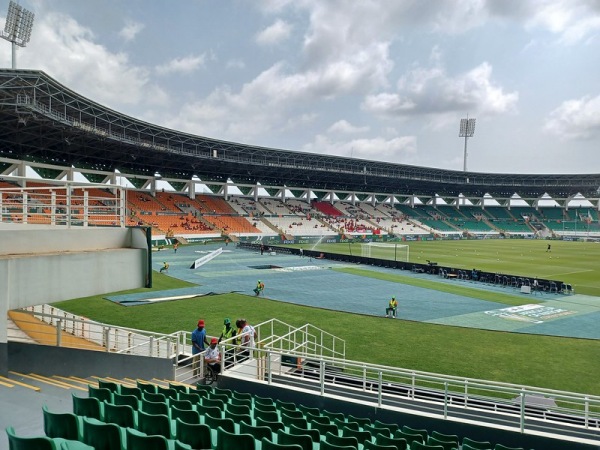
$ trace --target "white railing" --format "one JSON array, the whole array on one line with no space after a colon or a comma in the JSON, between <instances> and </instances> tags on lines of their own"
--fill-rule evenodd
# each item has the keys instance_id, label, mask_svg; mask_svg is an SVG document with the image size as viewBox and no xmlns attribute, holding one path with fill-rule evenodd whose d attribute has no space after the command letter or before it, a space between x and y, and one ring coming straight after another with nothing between
<instances>
[{"instance_id":1,"label":"white railing","mask_svg":"<svg viewBox=\"0 0 600 450\"><path fill-rule=\"evenodd\" d=\"M334 358L307 356L305 351L285 351L263 348L255 348L251 359L239 362L225 371L225 375L323 396L334 396L374 407L408 411L412 414L432 416L456 421L471 420L491 426L507 428L524 433L548 433L566 435L587 441L600 439L600 396L588 395L540 388L414 371Z\"/></svg>"},{"instance_id":2,"label":"white railing","mask_svg":"<svg viewBox=\"0 0 600 450\"><path fill-rule=\"evenodd\" d=\"M186 332L180 332L165 334L108 325L80 317L63 311L50 305L38 305L24 309L35 318L52 327L50 331L36 330L37 341L46 345L66 346L117 353L162 358L171 358L190 351L190 347L186 343ZM78 340L73 342L73 338Z\"/></svg>"},{"instance_id":3,"label":"white railing","mask_svg":"<svg viewBox=\"0 0 600 450\"><path fill-rule=\"evenodd\" d=\"M77 226L117 226L124 227L126 223L126 203L125 188L116 186L64 183L59 185L51 186L22 188L18 187L10 187L0 188L0 222L12 223ZM109 188L115 190L114 194L99 195L98 189L105 190Z\"/></svg>"},{"instance_id":4,"label":"white railing","mask_svg":"<svg viewBox=\"0 0 600 450\"><path fill-rule=\"evenodd\" d=\"M242 346L236 337L221 342L218 346L226 361L223 368L224 375L320 395L342 397L380 408L408 409L414 414L424 414L457 421L467 419L529 433L536 432L563 433L585 440L600 439L600 396L437 374L353 361L345 359L345 341L309 324L296 328L274 318L256 326L257 336L255 347L250 350ZM66 345L66 336L75 336L90 342L89 349L173 359L174 377L177 381L194 383L203 381L204 360L198 357L199 367L194 374L189 332L182 331L170 334L163 334L106 325L78 317L48 305L28 309L34 316L55 328L52 345Z\"/></svg>"}]
</instances>

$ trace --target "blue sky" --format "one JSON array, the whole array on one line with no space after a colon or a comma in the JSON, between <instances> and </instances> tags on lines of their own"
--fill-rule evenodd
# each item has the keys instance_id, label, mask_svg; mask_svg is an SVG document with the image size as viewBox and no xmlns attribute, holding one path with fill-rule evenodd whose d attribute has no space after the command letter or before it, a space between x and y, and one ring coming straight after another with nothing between
<instances>
[{"instance_id":1,"label":"blue sky","mask_svg":"<svg viewBox=\"0 0 600 450\"><path fill-rule=\"evenodd\" d=\"M593 0L441 0L181 0L175 1L149 0L21 0L21 5L37 14L30 43L18 52L17 67L42 70L84 96L133 117L194 134L255 145L449 169L462 170L464 140L458 137L459 120L469 115L478 119L474 137L469 140L468 170L480 172L530 173L600 173L600 2ZM0 65L11 67L10 43L1 41ZM9 1L1 0L0 13L3 24Z\"/></svg>"}]
</instances>

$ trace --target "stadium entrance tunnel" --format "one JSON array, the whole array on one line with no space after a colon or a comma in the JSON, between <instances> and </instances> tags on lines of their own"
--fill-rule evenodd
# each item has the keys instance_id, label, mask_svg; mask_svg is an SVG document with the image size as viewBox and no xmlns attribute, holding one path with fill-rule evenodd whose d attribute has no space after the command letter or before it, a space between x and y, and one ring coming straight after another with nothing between
<instances>
[{"instance_id":1,"label":"stadium entrance tunnel","mask_svg":"<svg viewBox=\"0 0 600 450\"><path fill-rule=\"evenodd\" d=\"M249 268L254 269L262 270L275 269L279 269L283 268L281 266L271 265L259 265L255 266L248 266Z\"/></svg>"}]
</instances>

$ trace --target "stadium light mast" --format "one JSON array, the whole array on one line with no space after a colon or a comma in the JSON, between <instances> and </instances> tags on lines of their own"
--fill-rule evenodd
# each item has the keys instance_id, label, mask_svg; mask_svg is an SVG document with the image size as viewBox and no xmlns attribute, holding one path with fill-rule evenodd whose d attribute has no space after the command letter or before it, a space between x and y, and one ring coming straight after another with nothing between
<instances>
[{"instance_id":1,"label":"stadium light mast","mask_svg":"<svg viewBox=\"0 0 600 450\"><path fill-rule=\"evenodd\" d=\"M467 170L467 140L474 135L476 119L473 118L469 119L467 114L467 119L461 119L460 124L459 137L465 137L464 152L464 156L463 171L466 172Z\"/></svg>"},{"instance_id":2,"label":"stadium light mast","mask_svg":"<svg viewBox=\"0 0 600 450\"><path fill-rule=\"evenodd\" d=\"M9 6L4 30L0 33L0 37L12 43L12 69L16 69L16 56L17 46L24 47L30 40L33 23L35 17L34 13L22 7L11 0Z\"/></svg>"}]
</instances>

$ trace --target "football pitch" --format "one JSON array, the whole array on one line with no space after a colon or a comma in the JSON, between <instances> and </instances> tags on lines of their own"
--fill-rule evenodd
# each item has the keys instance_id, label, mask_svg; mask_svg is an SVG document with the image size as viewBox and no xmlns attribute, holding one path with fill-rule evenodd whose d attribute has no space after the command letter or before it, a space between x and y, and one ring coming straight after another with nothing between
<instances>
[{"instance_id":1,"label":"football pitch","mask_svg":"<svg viewBox=\"0 0 600 450\"><path fill-rule=\"evenodd\" d=\"M451 312L459 316L472 310L472 303L480 301L465 292L478 290L473 283L446 282L430 275L413 276L402 271L361 265L334 264L286 254L262 255L257 251L231 249L198 270L190 270L190 261L213 247L188 245L180 247L177 253L162 253L155 265L158 270L164 257L171 263L170 275L154 273L154 287L66 301L55 305L62 309L105 323L166 333L191 329L198 318L206 319L208 334L219 335L224 317L247 317L255 324L274 318L296 326L310 323L345 340L348 359L431 372L596 394L600 392L598 378L592 375L600 370L600 340L491 330L475 325L469 327L439 323L446 314L444 308L454 308ZM566 250L552 241L552 257L546 254L546 244L541 241L451 241L411 243L410 261L430 260L458 267L457 249L467 254L466 244L480 244L470 248L479 263L474 266L484 271L482 251L495 252L489 244L504 245L508 255L512 246L519 246L519 256L524 244L534 244L540 267L557 253L561 259ZM481 306L486 310L527 303L546 302L544 297L519 296L515 291L492 288L492 292L478 289L480 297L493 304ZM130 308L106 298L163 297L180 293L182 289L213 294L181 300L144 304ZM387 320L382 314L389 292L400 293L401 313L398 320ZM589 317L585 324L594 329L595 315L568 315L565 320L575 328ZM321 248L338 253L360 252L360 245L340 244ZM254 297L251 291L258 277L267 283L266 296ZM523 324L477 312L477 316L503 324ZM408 292L418 283L426 297L414 299ZM537 326L553 326L563 319L557 319ZM559 302L575 297L554 294ZM445 244L446 260L440 259L445 250L437 244ZM533 274L542 277L555 271ZM594 264L583 270L596 270ZM578 243L564 243L578 248ZM465 268L474 260L467 260Z\"/></svg>"},{"instance_id":2,"label":"football pitch","mask_svg":"<svg viewBox=\"0 0 600 450\"><path fill-rule=\"evenodd\" d=\"M404 242L396 248L391 244L387 247L370 246L366 249L367 244L353 243L303 245L305 249L358 256L369 253L371 257L392 260L404 261L407 253L401 246L409 245L409 262L425 264L429 261L459 269L469 270L473 269L534 278L559 280L572 285L576 293L600 296L600 243L586 242L505 239L488 239L484 240L457 240ZM547 251L548 244L552 245L551 250Z\"/></svg>"}]
</instances>

